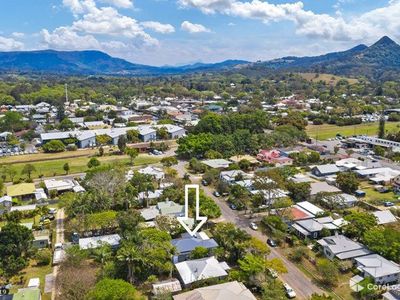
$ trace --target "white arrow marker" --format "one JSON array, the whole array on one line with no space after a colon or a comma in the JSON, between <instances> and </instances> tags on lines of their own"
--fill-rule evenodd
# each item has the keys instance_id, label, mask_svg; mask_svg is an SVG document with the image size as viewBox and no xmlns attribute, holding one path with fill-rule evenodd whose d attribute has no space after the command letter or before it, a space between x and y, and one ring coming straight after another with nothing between
<instances>
[{"instance_id":1,"label":"white arrow marker","mask_svg":"<svg viewBox=\"0 0 400 300\"><path fill-rule=\"evenodd\" d=\"M183 217L177 217L177 219L180 223L191 236L194 236L198 230L202 227L207 220L207 217L198 215L200 214L199 201L200 203L199 194L199 185L195 184L190 184L192 185L185 185L185 216ZM199 222L195 228L195 229L191 230L185 222L185 221L189 220L189 190L191 189L195 189L196 193L195 195L196 199L196 212L195 221L199 221Z\"/></svg>"}]
</instances>

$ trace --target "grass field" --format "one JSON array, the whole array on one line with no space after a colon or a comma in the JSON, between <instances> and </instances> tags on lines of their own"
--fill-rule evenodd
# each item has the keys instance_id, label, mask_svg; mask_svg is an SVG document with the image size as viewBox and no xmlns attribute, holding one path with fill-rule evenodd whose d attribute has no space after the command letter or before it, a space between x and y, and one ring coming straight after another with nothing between
<instances>
[{"instance_id":1,"label":"grass field","mask_svg":"<svg viewBox=\"0 0 400 300\"><path fill-rule=\"evenodd\" d=\"M348 81L351 84L357 83L358 81L357 79L344 77L331 74L318 74L318 76L317 77L317 73L300 73L301 76L305 79L309 81L314 82L325 81L323 82L328 83L332 82L335 86L337 82L343 79Z\"/></svg>"},{"instance_id":2,"label":"grass field","mask_svg":"<svg viewBox=\"0 0 400 300\"><path fill-rule=\"evenodd\" d=\"M48 177L60 175L65 175L65 171L63 169L64 164L68 163L70 167L69 173L72 174L85 172L87 169L87 164L90 158L87 156L77 156L79 157L62 158L47 160L31 162L31 164L35 167L36 171L31 174L33 179L37 178L41 175ZM127 155L114 155L112 156L97 157L102 164L116 162L127 164L131 161ZM145 154L140 154L134 161L134 165L142 165L155 163L159 162L162 158L156 156L152 156ZM17 172L17 176L15 178L19 177L24 166L27 162L22 163L11 163ZM13 159L16 157L8 157L5 159ZM10 181L10 178L6 177L6 181ZM5 163L1 159L0 163Z\"/></svg>"},{"instance_id":3,"label":"grass field","mask_svg":"<svg viewBox=\"0 0 400 300\"><path fill-rule=\"evenodd\" d=\"M361 135L377 135L379 125L378 122L373 122L371 123L366 123L350 126L340 126L327 124L317 125L307 125L306 131L309 136L313 138L318 138L318 140L324 140L335 137L339 132L342 136ZM385 126L386 133L396 129L400 129L400 122L387 122Z\"/></svg>"}]
</instances>

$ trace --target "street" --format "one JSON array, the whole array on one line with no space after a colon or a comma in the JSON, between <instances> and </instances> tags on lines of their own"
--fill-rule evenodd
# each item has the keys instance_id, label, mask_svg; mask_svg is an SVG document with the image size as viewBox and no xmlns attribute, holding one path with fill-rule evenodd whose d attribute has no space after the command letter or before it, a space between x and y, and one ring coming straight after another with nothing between
<instances>
[{"instance_id":1,"label":"street","mask_svg":"<svg viewBox=\"0 0 400 300\"><path fill-rule=\"evenodd\" d=\"M315 284L301 271L279 251L279 248L274 248L270 247L271 252L268 258L270 259L274 258L278 258L282 260L287 268L287 273L279 275L281 280L288 283L295 291L298 299L307 299L314 293L322 294L324 292ZM249 228L249 224L251 221L245 216L238 214L238 212L230 209L224 198L218 198L213 195L213 189L209 186L201 186L207 196L212 198L217 203L221 210L222 217L226 222L230 222L249 233L251 235L265 242L267 241L267 236L263 235L260 231L255 231ZM185 166L186 162L179 161L178 165L175 166L179 177L183 177L186 172ZM197 176L191 175L191 181L195 184L201 184L201 176Z\"/></svg>"},{"instance_id":2,"label":"street","mask_svg":"<svg viewBox=\"0 0 400 300\"><path fill-rule=\"evenodd\" d=\"M60 209L57 211L56 220L56 243L64 243L64 217L65 219L64 209ZM56 292L57 294L56 285L56 279L59 267L58 265L57 265L53 267L53 285L51 298L52 300L56 299Z\"/></svg>"}]
</instances>

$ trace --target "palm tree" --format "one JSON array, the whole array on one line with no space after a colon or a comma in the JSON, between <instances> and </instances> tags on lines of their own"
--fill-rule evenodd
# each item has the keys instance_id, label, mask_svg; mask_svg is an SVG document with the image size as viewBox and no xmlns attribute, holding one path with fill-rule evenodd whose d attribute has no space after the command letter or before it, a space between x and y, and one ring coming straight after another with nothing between
<instances>
[{"instance_id":1,"label":"palm tree","mask_svg":"<svg viewBox=\"0 0 400 300\"><path fill-rule=\"evenodd\" d=\"M145 263L145 259L141 254L139 250L135 244L131 241L128 241L122 245L117 254L117 258L121 261L124 261L126 264L128 269L127 280L129 282L132 284L134 283L134 268L136 264L143 264Z\"/></svg>"},{"instance_id":2,"label":"palm tree","mask_svg":"<svg viewBox=\"0 0 400 300\"><path fill-rule=\"evenodd\" d=\"M112 255L112 251L111 246L107 244L104 244L100 247L96 248L91 251L91 255L95 261L99 262L101 266L101 270L103 276L104 274L104 266L109 259L110 259Z\"/></svg>"}]
</instances>

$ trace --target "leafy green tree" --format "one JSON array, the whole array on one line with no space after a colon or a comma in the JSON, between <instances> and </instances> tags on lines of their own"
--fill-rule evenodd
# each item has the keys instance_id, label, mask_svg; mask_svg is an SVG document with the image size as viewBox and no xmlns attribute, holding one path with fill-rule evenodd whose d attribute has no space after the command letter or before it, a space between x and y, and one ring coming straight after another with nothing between
<instances>
[{"instance_id":1,"label":"leafy green tree","mask_svg":"<svg viewBox=\"0 0 400 300\"><path fill-rule=\"evenodd\" d=\"M191 259L198 259L203 258L208 256L209 252L207 248L200 246L196 247L195 247L191 253L190 256Z\"/></svg>"},{"instance_id":2,"label":"leafy green tree","mask_svg":"<svg viewBox=\"0 0 400 300\"><path fill-rule=\"evenodd\" d=\"M355 173L351 172L341 172L337 174L336 182L338 186L343 192L352 194L353 193L358 189L359 185L359 181Z\"/></svg>"},{"instance_id":3,"label":"leafy green tree","mask_svg":"<svg viewBox=\"0 0 400 300\"><path fill-rule=\"evenodd\" d=\"M43 145L42 147L44 151L45 152L50 153L54 153L61 152L65 151L65 147L64 143L58 140L51 140Z\"/></svg>"},{"instance_id":4,"label":"leafy green tree","mask_svg":"<svg viewBox=\"0 0 400 300\"><path fill-rule=\"evenodd\" d=\"M34 172L36 172L36 169L34 165L30 164L25 164L21 172L22 175L27 175L27 176L30 181L31 177L31 174Z\"/></svg>"},{"instance_id":5,"label":"leafy green tree","mask_svg":"<svg viewBox=\"0 0 400 300\"><path fill-rule=\"evenodd\" d=\"M157 128L156 133L158 138L162 140L167 140L169 138L169 134L167 128L163 127L159 128Z\"/></svg>"},{"instance_id":6,"label":"leafy green tree","mask_svg":"<svg viewBox=\"0 0 400 300\"><path fill-rule=\"evenodd\" d=\"M87 165L89 169L91 168L100 166L100 162L97 158L93 157L92 157L87 164Z\"/></svg>"},{"instance_id":7,"label":"leafy green tree","mask_svg":"<svg viewBox=\"0 0 400 300\"><path fill-rule=\"evenodd\" d=\"M323 294L323 295L318 294L314 293L311 296L310 300L333 300L333 298L331 296Z\"/></svg>"},{"instance_id":8,"label":"leafy green tree","mask_svg":"<svg viewBox=\"0 0 400 300\"><path fill-rule=\"evenodd\" d=\"M339 272L338 268L334 263L327 259L323 258L317 260L316 266L321 282L329 286L336 286L339 280Z\"/></svg>"},{"instance_id":9,"label":"leafy green tree","mask_svg":"<svg viewBox=\"0 0 400 300\"><path fill-rule=\"evenodd\" d=\"M127 140L125 136L121 136L120 138L119 136L118 143L118 148L120 152L121 153L125 153L126 148Z\"/></svg>"},{"instance_id":10,"label":"leafy green tree","mask_svg":"<svg viewBox=\"0 0 400 300\"><path fill-rule=\"evenodd\" d=\"M311 187L309 183L306 182L302 183L296 183L292 181L288 181L287 188L289 192L289 195L293 201L297 202L309 200L311 191Z\"/></svg>"},{"instance_id":11,"label":"leafy green tree","mask_svg":"<svg viewBox=\"0 0 400 300\"><path fill-rule=\"evenodd\" d=\"M63 166L63 169L68 176L70 169L69 163L65 163Z\"/></svg>"},{"instance_id":12,"label":"leafy green tree","mask_svg":"<svg viewBox=\"0 0 400 300\"><path fill-rule=\"evenodd\" d=\"M112 139L111 137L105 134L101 134L103 135L97 135L96 138L96 143L99 145L106 145L111 143Z\"/></svg>"},{"instance_id":13,"label":"leafy green tree","mask_svg":"<svg viewBox=\"0 0 400 300\"><path fill-rule=\"evenodd\" d=\"M350 237L360 240L362 239L364 233L373 228L377 225L377 220L374 215L367 212L358 212L354 211L348 215L343 218L349 222L343 229L346 234Z\"/></svg>"},{"instance_id":14,"label":"leafy green tree","mask_svg":"<svg viewBox=\"0 0 400 300\"><path fill-rule=\"evenodd\" d=\"M67 131L73 129L75 127L73 122L67 118L64 118L60 123L58 126L59 129L63 131Z\"/></svg>"},{"instance_id":15,"label":"leafy green tree","mask_svg":"<svg viewBox=\"0 0 400 300\"><path fill-rule=\"evenodd\" d=\"M262 287L262 300L269 300L273 299L280 300L286 300L287 298L285 293L281 282L277 280L268 278L263 284Z\"/></svg>"},{"instance_id":16,"label":"leafy green tree","mask_svg":"<svg viewBox=\"0 0 400 300\"><path fill-rule=\"evenodd\" d=\"M385 149L382 147L377 145L375 146L374 146L373 150L375 155L380 156L382 156L382 158L385 154Z\"/></svg>"},{"instance_id":17,"label":"leafy green tree","mask_svg":"<svg viewBox=\"0 0 400 300\"><path fill-rule=\"evenodd\" d=\"M51 261L52 253L50 250L51 249L42 249L38 251L35 256L36 263L39 265L49 265Z\"/></svg>"},{"instance_id":18,"label":"leafy green tree","mask_svg":"<svg viewBox=\"0 0 400 300\"><path fill-rule=\"evenodd\" d=\"M96 284L94 288L92 288L86 296L84 300L144 300L145 298L129 283L123 280L119 279L111 279L107 278L102 280L101 280Z\"/></svg>"},{"instance_id":19,"label":"leafy green tree","mask_svg":"<svg viewBox=\"0 0 400 300\"><path fill-rule=\"evenodd\" d=\"M28 263L29 258L33 256L33 247L32 249L33 236L32 232L26 227L16 223L11 222L3 226L0 232L0 260L3 270L7 276L11 276L16 275L16 273L24 268Z\"/></svg>"},{"instance_id":20,"label":"leafy green tree","mask_svg":"<svg viewBox=\"0 0 400 300\"><path fill-rule=\"evenodd\" d=\"M130 143L138 143L140 141L140 137L139 137L140 135L138 130L132 129L133 130L128 130L127 133L127 138Z\"/></svg>"},{"instance_id":21,"label":"leafy green tree","mask_svg":"<svg viewBox=\"0 0 400 300\"><path fill-rule=\"evenodd\" d=\"M134 160L138 155L139 153L137 149L133 148L126 148L125 152L130 158L130 164L133 165Z\"/></svg>"},{"instance_id":22,"label":"leafy green tree","mask_svg":"<svg viewBox=\"0 0 400 300\"><path fill-rule=\"evenodd\" d=\"M379 120L378 137L382 139L385 138L385 118L383 113L382 113L380 118Z\"/></svg>"},{"instance_id":23,"label":"leafy green tree","mask_svg":"<svg viewBox=\"0 0 400 300\"><path fill-rule=\"evenodd\" d=\"M170 166L178 164L178 160L173 156L169 156L171 157L165 157L161 159L161 163L165 166L168 167L172 167Z\"/></svg>"},{"instance_id":24,"label":"leafy green tree","mask_svg":"<svg viewBox=\"0 0 400 300\"><path fill-rule=\"evenodd\" d=\"M375 252L380 254L389 259L393 261L400 261L400 232L394 228L390 227L373 227L364 232L363 239L363 243L370 249Z\"/></svg>"}]
</instances>

